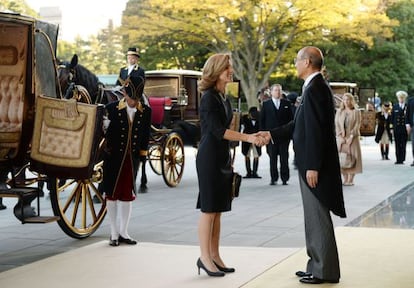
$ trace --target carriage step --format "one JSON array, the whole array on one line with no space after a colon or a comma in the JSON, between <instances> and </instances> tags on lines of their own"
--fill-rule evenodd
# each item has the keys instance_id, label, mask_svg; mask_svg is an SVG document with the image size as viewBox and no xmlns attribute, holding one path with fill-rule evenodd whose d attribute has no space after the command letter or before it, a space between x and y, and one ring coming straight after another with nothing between
<instances>
[{"instance_id":1,"label":"carriage step","mask_svg":"<svg viewBox=\"0 0 414 288\"><path fill-rule=\"evenodd\" d=\"M22 198L26 197L35 196L35 197L39 194L39 190L36 188L26 187L22 187L20 188L0 189L0 197L7 197Z\"/></svg>"},{"instance_id":2,"label":"carriage step","mask_svg":"<svg viewBox=\"0 0 414 288\"><path fill-rule=\"evenodd\" d=\"M37 188L31 187L15 187L8 189L0 189L0 197L11 197L18 198L18 201L13 210L15 217L23 223L27 222L26 219L34 217L39 217L39 199L41 190ZM38 199L37 212L36 214L35 209L31 206L31 202L36 198Z\"/></svg>"},{"instance_id":3,"label":"carriage step","mask_svg":"<svg viewBox=\"0 0 414 288\"><path fill-rule=\"evenodd\" d=\"M41 224L54 222L59 220L61 218L58 216L37 216L33 217L25 218L23 222L26 223Z\"/></svg>"}]
</instances>

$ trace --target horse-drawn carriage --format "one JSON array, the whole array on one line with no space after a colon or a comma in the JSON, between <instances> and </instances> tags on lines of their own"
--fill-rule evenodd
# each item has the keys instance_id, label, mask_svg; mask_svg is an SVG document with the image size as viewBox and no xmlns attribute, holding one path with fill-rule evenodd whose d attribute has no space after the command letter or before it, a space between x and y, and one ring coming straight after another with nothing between
<instances>
[{"instance_id":1,"label":"horse-drawn carriage","mask_svg":"<svg viewBox=\"0 0 414 288\"><path fill-rule=\"evenodd\" d=\"M57 79L55 55L58 31L57 26L28 17L15 14L0 13L0 197L13 197L19 199L13 211L15 215L22 223L43 223L57 221L64 232L73 238L85 238L95 232L105 217L105 203L98 189L98 184L102 179L102 162L100 158L101 131L104 106L79 103L73 100L61 100L61 93ZM43 194L42 187L46 182L49 189L53 216L40 215L39 198ZM30 203L37 198L37 209L33 208ZM95 196L101 199L99 204L91 200Z\"/></svg>"},{"instance_id":2,"label":"horse-drawn carriage","mask_svg":"<svg viewBox=\"0 0 414 288\"><path fill-rule=\"evenodd\" d=\"M356 102L360 107L359 108L361 112L361 121L360 132L361 136L375 136L376 118L376 114L375 109L369 109L360 106L365 104L369 104L369 99L374 99L375 95L375 89L367 88L358 88L357 83L345 82L330 82L330 86L332 90L334 95L334 99L336 107L338 107L342 101L342 97L344 93L351 93L354 97Z\"/></svg>"}]
</instances>

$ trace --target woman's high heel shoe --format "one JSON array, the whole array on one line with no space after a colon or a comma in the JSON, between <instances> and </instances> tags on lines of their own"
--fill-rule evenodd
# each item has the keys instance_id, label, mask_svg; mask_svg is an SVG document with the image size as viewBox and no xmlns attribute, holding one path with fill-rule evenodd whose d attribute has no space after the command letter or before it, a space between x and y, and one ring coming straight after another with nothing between
<instances>
[{"instance_id":1,"label":"woman's high heel shoe","mask_svg":"<svg viewBox=\"0 0 414 288\"><path fill-rule=\"evenodd\" d=\"M214 261L213 262L218 269L219 270L226 273L231 273L235 272L235 268L233 268L223 267L219 265Z\"/></svg>"},{"instance_id":2,"label":"woman's high heel shoe","mask_svg":"<svg viewBox=\"0 0 414 288\"><path fill-rule=\"evenodd\" d=\"M208 276L217 277L221 277L225 276L225 273L222 271L218 271L216 272L210 271L205 267L200 258L199 257L196 264L198 268L198 273L200 276L200 268L204 270L208 275Z\"/></svg>"}]
</instances>

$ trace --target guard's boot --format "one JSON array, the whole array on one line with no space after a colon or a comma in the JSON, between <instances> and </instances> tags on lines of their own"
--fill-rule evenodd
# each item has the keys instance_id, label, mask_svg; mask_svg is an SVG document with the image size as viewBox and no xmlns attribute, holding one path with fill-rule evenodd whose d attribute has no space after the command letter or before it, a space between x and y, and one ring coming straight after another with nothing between
<instances>
[{"instance_id":1,"label":"guard's boot","mask_svg":"<svg viewBox=\"0 0 414 288\"><path fill-rule=\"evenodd\" d=\"M259 161L259 159L258 158L254 158L253 165L253 176L251 177L256 178L263 178L257 174L258 167Z\"/></svg>"},{"instance_id":2,"label":"guard's boot","mask_svg":"<svg viewBox=\"0 0 414 288\"><path fill-rule=\"evenodd\" d=\"M247 173L246 176L242 177L245 178L252 178L252 173L250 159L249 157L245 157L245 164Z\"/></svg>"},{"instance_id":3,"label":"guard's boot","mask_svg":"<svg viewBox=\"0 0 414 288\"><path fill-rule=\"evenodd\" d=\"M389 156L388 158L389 152L389 146L387 143L385 146L384 156L385 160L389 160Z\"/></svg>"}]
</instances>

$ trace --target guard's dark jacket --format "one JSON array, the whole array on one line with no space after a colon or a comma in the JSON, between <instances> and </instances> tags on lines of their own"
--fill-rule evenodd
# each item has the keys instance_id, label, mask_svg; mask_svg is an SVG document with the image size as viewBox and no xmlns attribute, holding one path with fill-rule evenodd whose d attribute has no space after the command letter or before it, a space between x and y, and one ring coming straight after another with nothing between
<instances>
[{"instance_id":1,"label":"guard's dark jacket","mask_svg":"<svg viewBox=\"0 0 414 288\"><path fill-rule=\"evenodd\" d=\"M118 81L117 79L116 85L122 85L122 84L120 80L125 80L129 77L133 78L134 77L138 78L141 77L145 80L145 70L142 68L137 64L134 65L136 66L132 69L130 74L128 76L128 67L126 66L121 68L119 74ZM144 87L142 84L142 89L139 90L141 91L136 91L136 95L142 95L144 91Z\"/></svg>"},{"instance_id":2,"label":"guard's dark jacket","mask_svg":"<svg viewBox=\"0 0 414 288\"><path fill-rule=\"evenodd\" d=\"M242 118L242 122L244 126L244 130L243 132L247 134L253 134L259 131L260 129L260 117L256 117L259 119L251 119L248 115L244 115ZM250 148L251 144L247 142L242 142L242 154L246 156L247 155ZM256 150L257 150L259 157L261 154L261 148L260 146L256 146ZM254 125L253 123L254 120Z\"/></svg>"},{"instance_id":3,"label":"guard's dark jacket","mask_svg":"<svg viewBox=\"0 0 414 288\"><path fill-rule=\"evenodd\" d=\"M119 175L124 161L132 161L134 183L131 183L135 190L135 180L139 165L140 156L146 156L147 154L150 133L151 115L151 108L145 105L139 104L133 121L130 125L127 112L127 105L125 99L108 104L106 107L108 119L111 121L105 135L106 141L106 145L104 159L104 177L103 182L104 188L104 192L111 195L115 189L118 181L122 179L122 175ZM127 157L129 151L130 158Z\"/></svg>"},{"instance_id":4,"label":"guard's dark jacket","mask_svg":"<svg viewBox=\"0 0 414 288\"><path fill-rule=\"evenodd\" d=\"M304 91L302 101L296 112L294 120L280 128L276 128L270 131L272 138L289 137L293 134L293 143L299 174L306 184L306 170L314 170L318 171L319 177L316 188L309 188L322 204L335 214L341 217L346 217L344 203L340 170L335 134L334 117L335 113L332 93L329 86L323 78L321 74L317 74L310 82Z\"/></svg>"},{"instance_id":5,"label":"guard's dark jacket","mask_svg":"<svg viewBox=\"0 0 414 288\"><path fill-rule=\"evenodd\" d=\"M377 129L375 137L375 142L378 143L380 142L382 137L383 133L387 133L388 135L389 140L392 142L393 138L392 139L391 126L392 120L392 116L389 112L387 119L382 112L378 112L376 116L377 118Z\"/></svg>"}]
</instances>

